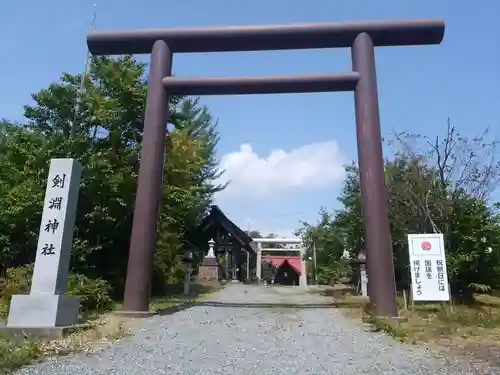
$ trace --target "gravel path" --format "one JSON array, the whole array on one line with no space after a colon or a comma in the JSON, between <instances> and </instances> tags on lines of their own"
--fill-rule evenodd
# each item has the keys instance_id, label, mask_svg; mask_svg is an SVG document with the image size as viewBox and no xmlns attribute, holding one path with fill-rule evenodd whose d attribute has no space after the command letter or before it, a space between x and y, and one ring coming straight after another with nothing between
<instances>
[{"instance_id":1,"label":"gravel path","mask_svg":"<svg viewBox=\"0 0 500 375\"><path fill-rule=\"evenodd\" d=\"M431 375L499 374L498 370L475 372L465 362L445 363L420 348L403 345L382 334L366 332L342 315L341 311L323 307L329 300L318 295L307 293L297 288L230 285L212 297L213 305L229 303L234 306L198 306L167 316L156 316L142 321L134 336L88 355L56 358L18 371L17 375L63 375L112 374L125 375L132 374L233 375L324 374L335 375L366 374ZM314 307L265 306L270 303L283 304L324 304ZM238 307L237 304L257 304L257 306Z\"/></svg>"}]
</instances>

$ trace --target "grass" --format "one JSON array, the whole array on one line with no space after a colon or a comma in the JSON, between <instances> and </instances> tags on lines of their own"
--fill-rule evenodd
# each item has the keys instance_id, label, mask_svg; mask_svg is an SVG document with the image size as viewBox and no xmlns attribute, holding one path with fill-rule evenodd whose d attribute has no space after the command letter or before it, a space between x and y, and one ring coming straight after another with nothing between
<instances>
[{"instance_id":1,"label":"grass","mask_svg":"<svg viewBox=\"0 0 500 375\"><path fill-rule=\"evenodd\" d=\"M399 316L406 318L400 322L394 320L375 317L371 312L367 298L355 295L353 288L342 286L336 286L319 292L334 298L337 304L349 316L360 319L365 323L371 325L374 330L386 332L399 341L414 344L425 344L426 347L453 350L463 354L471 354L478 358L489 361L500 357L500 298L489 295L477 295L475 305L465 305L449 303L416 303L412 306L405 308L403 297L398 295Z\"/></svg>"},{"instance_id":2,"label":"grass","mask_svg":"<svg viewBox=\"0 0 500 375\"><path fill-rule=\"evenodd\" d=\"M17 337L4 333L0 333L0 375L9 374L14 370L35 360L42 360L48 357L88 351L97 345L108 344L133 333L134 324L139 320L127 319L118 317L109 312L104 313L89 313L86 317L88 328L76 330L60 340L46 341L28 337ZM151 299L150 310L160 313L200 300L219 290L220 286L216 284L210 285L203 285L193 284L189 296L182 295L183 286L171 285L164 297ZM0 299L0 322L5 319L8 309L8 304ZM115 311L122 307L122 303L115 303Z\"/></svg>"}]
</instances>

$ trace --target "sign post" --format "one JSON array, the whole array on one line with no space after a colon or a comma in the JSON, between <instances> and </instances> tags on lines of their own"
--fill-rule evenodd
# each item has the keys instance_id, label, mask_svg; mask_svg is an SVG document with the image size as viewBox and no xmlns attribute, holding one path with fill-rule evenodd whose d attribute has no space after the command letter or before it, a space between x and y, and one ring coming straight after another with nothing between
<instances>
[{"instance_id":1,"label":"sign post","mask_svg":"<svg viewBox=\"0 0 500 375\"><path fill-rule=\"evenodd\" d=\"M79 301L78 297L66 295L69 266L80 181L82 167L76 160L69 158L51 160L40 229L36 256L31 288L29 295L16 295L12 296L7 325L8 328L38 328L42 329L71 326L78 323Z\"/></svg>"},{"instance_id":2,"label":"sign post","mask_svg":"<svg viewBox=\"0 0 500 375\"><path fill-rule=\"evenodd\" d=\"M449 301L450 299L446 263L443 234L409 234L408 239L412 286L412 299L415 301Z\"/></svg>"}]
</instances>

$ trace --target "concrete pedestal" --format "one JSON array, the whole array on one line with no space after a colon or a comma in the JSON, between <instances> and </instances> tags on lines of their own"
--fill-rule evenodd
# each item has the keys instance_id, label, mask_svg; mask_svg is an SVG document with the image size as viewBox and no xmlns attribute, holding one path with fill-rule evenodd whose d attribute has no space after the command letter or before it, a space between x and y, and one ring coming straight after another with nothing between
<instances>
[{"instance_id":1,"label":"concrete pedestal","mask_svg":"<svg viewBox=\"0 0 500 375\"><path fill-rule=\"evenodd\" d=\"M8 328L45 328L66 327L78 324L79 306L79 298L74 296L62 295L37 294L35 295L13 295L11 301L7 325Z\"/></svg>"},{"instance_id":2,"label":"concrete pedestal","mask_svg":"<svg viewBox=\"0 0 500 375\"><path fill-rule=\"evenodd\" d=\"M198 272L198 281L201 282L214 281L218 281L218 275L219 267L216 258L205 257L203 263L199 265Z\"/></svg>"},{"instance_id":3,"label":"concrete pedestal","mask_svg":"<svg viewBox=\"0 0 500 375\"><path fill-rule=\"evenodd\" d=\"M16 336L23 338L27 335L29 336L46 340L58 340L62 339L69 334L72 333L91 328L91 325L87 324L79 324L77 325L68 326L60 327L34 327L30 328L20 327L16 327L0 326L0 332L4 332L11 335Z\"/></svg>"}]
</instances>

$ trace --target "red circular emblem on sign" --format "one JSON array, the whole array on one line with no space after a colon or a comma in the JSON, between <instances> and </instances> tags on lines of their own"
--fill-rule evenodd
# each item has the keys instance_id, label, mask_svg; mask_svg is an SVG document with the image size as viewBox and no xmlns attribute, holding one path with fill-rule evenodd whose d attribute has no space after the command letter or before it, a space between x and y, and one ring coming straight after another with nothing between
<instances>
[{"instance_id":1,"label":"red circular emblem on sign","mask_svg":"<svg viewBox=\"0 0 500 375\"><path fill-rule=\"evenodd\" d=\"M422 250L427 251L431 250L431 243L427 241L425 241L421 243L421 246Z\"/></svg>"}]
</instances>

